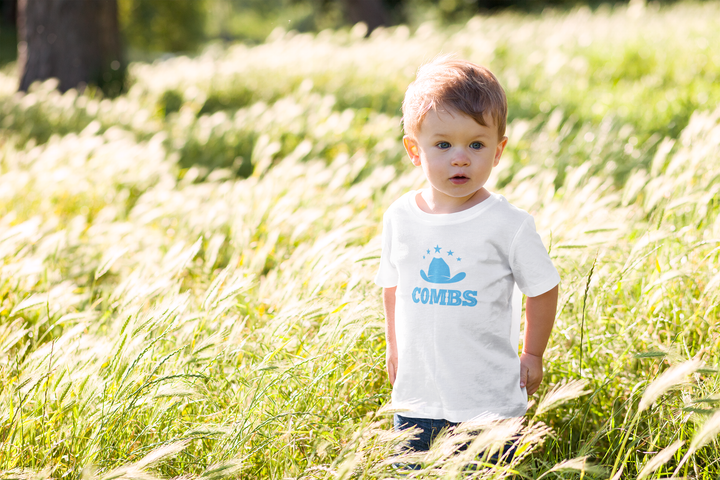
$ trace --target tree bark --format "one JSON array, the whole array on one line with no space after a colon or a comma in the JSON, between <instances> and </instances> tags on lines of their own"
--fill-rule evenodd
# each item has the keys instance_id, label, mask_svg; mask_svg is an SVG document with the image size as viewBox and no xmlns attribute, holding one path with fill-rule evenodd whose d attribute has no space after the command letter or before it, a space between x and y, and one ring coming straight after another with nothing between
<instances>
[{"instance_id":1,"label":"tree bark","mask_svg":"<svg viewBox=\"0 0 720 480\"><path fill-rule=\"evenodd\" d=\"M91 83L99 86L110 93L121 93L124 67L120 42L116 0L18 0L18 27L19 31L18 58L21 70L20 91L26 91L32 82L56 77L59 81L58 89L63 92L72 88L82 88Z\"/></svg>"},{"instance_id":2,"label":"tree bark","mask_svg":"<svg viewBox=\"0 0 720 480\"><path fill-rule=\"evenodd\" d=\"M381 0L343 0L348 22L355 24L359 22L364 22L368 28L368 34L376 28L380 26L386 26L390 24L388 14Z\"/></svg>"}]
</instances>

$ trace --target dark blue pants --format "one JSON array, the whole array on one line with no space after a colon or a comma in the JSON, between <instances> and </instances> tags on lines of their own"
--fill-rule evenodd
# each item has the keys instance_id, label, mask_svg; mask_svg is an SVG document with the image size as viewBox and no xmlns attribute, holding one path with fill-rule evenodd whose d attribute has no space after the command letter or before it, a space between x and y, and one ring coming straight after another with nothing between
<instances>
[{"instance_id":1,"label":"dark blue pants","mask_svg":"<svg viewBox=\"0 0 720 480\"><path fill-rule=\"evenodd\" d=\"M429 450L432 443L442 430L459 425L458 423L449 421L442 419L429 419L405 417L395 413L394 418L394 428L398 431L406 430L414 427L418 429L417 437L410 440L407 446L408 450L420 452ZM509 462L514 456L517 446L515 441L510 441L504 446L502 450L495 453L489 458L489 462L494 464L498 462L500 458L504 458L504 461ZM418 465L410 465L407 467L418 469ZM469 443L459 448L463 450L467 448Z\"/></svg>"}]
</instances>

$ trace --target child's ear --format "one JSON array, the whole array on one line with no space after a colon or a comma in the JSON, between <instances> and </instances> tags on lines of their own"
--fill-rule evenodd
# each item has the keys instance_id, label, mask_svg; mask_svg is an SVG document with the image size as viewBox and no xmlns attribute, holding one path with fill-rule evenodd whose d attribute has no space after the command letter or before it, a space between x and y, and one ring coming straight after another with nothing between
<instances>
[{"instance_id":1,"label":"child's ear","mask_svg":"<svg viewBox=\"0 0 720 480\"><path fill-rule=\"evenodd\" d=\"M415 166L420 166L420 159L418 146L416 140L406 134L403 138L403 144L408 155Z\"/></svg>"},{"instance_id":2,"label":"child's ear","mask_svg":"<svg viewBox=\"0 0 720 480\"><path fill-rule=\"evenodd\" d=\"M508 141L508 137L504 135L496 147L496 151L494 161L494 166L497 166L499 162L501 156L506 146Z\"/></svg>"}]
</instances>

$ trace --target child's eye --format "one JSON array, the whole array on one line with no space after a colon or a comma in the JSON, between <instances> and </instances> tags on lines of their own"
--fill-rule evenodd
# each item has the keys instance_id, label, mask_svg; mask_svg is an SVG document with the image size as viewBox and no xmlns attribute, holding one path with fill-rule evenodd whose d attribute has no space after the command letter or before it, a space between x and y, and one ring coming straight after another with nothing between
<instances>
[{"instance_id":1,"label":"child's eye","mask_svg":"<svg viewBox=\"0 0 720 480\"><path fill-rule=\"evenodd\" d=\"M438 148L445 149L450 148L450 144L447 142L439 142L437 145Z\"/></svg>"},{"instance_id":2,"label":"child's eye","mask_svg":"<svg viewBox=\"0 0 720 480\"><path fill-rule=\"evenodd\" d=\"M473 142L470 144L470 148L477 150L481 149L483 146L483 144L479 142Z\"/></svg>"}]
</instances>

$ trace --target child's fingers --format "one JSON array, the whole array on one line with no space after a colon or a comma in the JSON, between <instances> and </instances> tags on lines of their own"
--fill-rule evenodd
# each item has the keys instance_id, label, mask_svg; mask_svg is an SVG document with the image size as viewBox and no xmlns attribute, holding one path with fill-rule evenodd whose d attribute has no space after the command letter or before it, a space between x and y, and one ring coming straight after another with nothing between
<instances>
[{"instance_id":1,"label":"child's fingers","mask_svg":"<svg viewBox=\"0 0 720 480\"><path fill-rule=\"evenodd\" d=\"M528 384L527 391L528 395L534 394L538 389L541 383L543 376L541 368L539 371L534 372L531 379L528 380Z\"/></svg>"},{"instance_id":2,"label":"child's fingers","mask_svg":"<svg viewBox=\"0 0 720 480\"><path fill-rule=\"evenodd\" d=\"M539 384L535 382L531 382L528 386L527 388L527 392L528 396L532 395L537 391Z\"/></svg>"},{"instance_id":3,"label":"child's fingers","mask_svg":"<svg viewBox=\"0 0 720 480\"><path fill-rule=\"evenodd\" d=\"M521 387L525 387L528 396L534 394L538 389L543 377L542 368L542 358L534 355L523 352L521 359Z\"/></svg>"},{"instance_id":4,"label":"child's fingers","mask_svg":"<svg viewBox=\"0 0 720 480\"><path fill-rule=\"evenodd\" d=\"M389 359L388 358L387 365L387 369L388 377L390 382L394 387L394 384L396 376L396 371L397 367L395 362L393 360Z\"/></svg>"}]
</instances>

